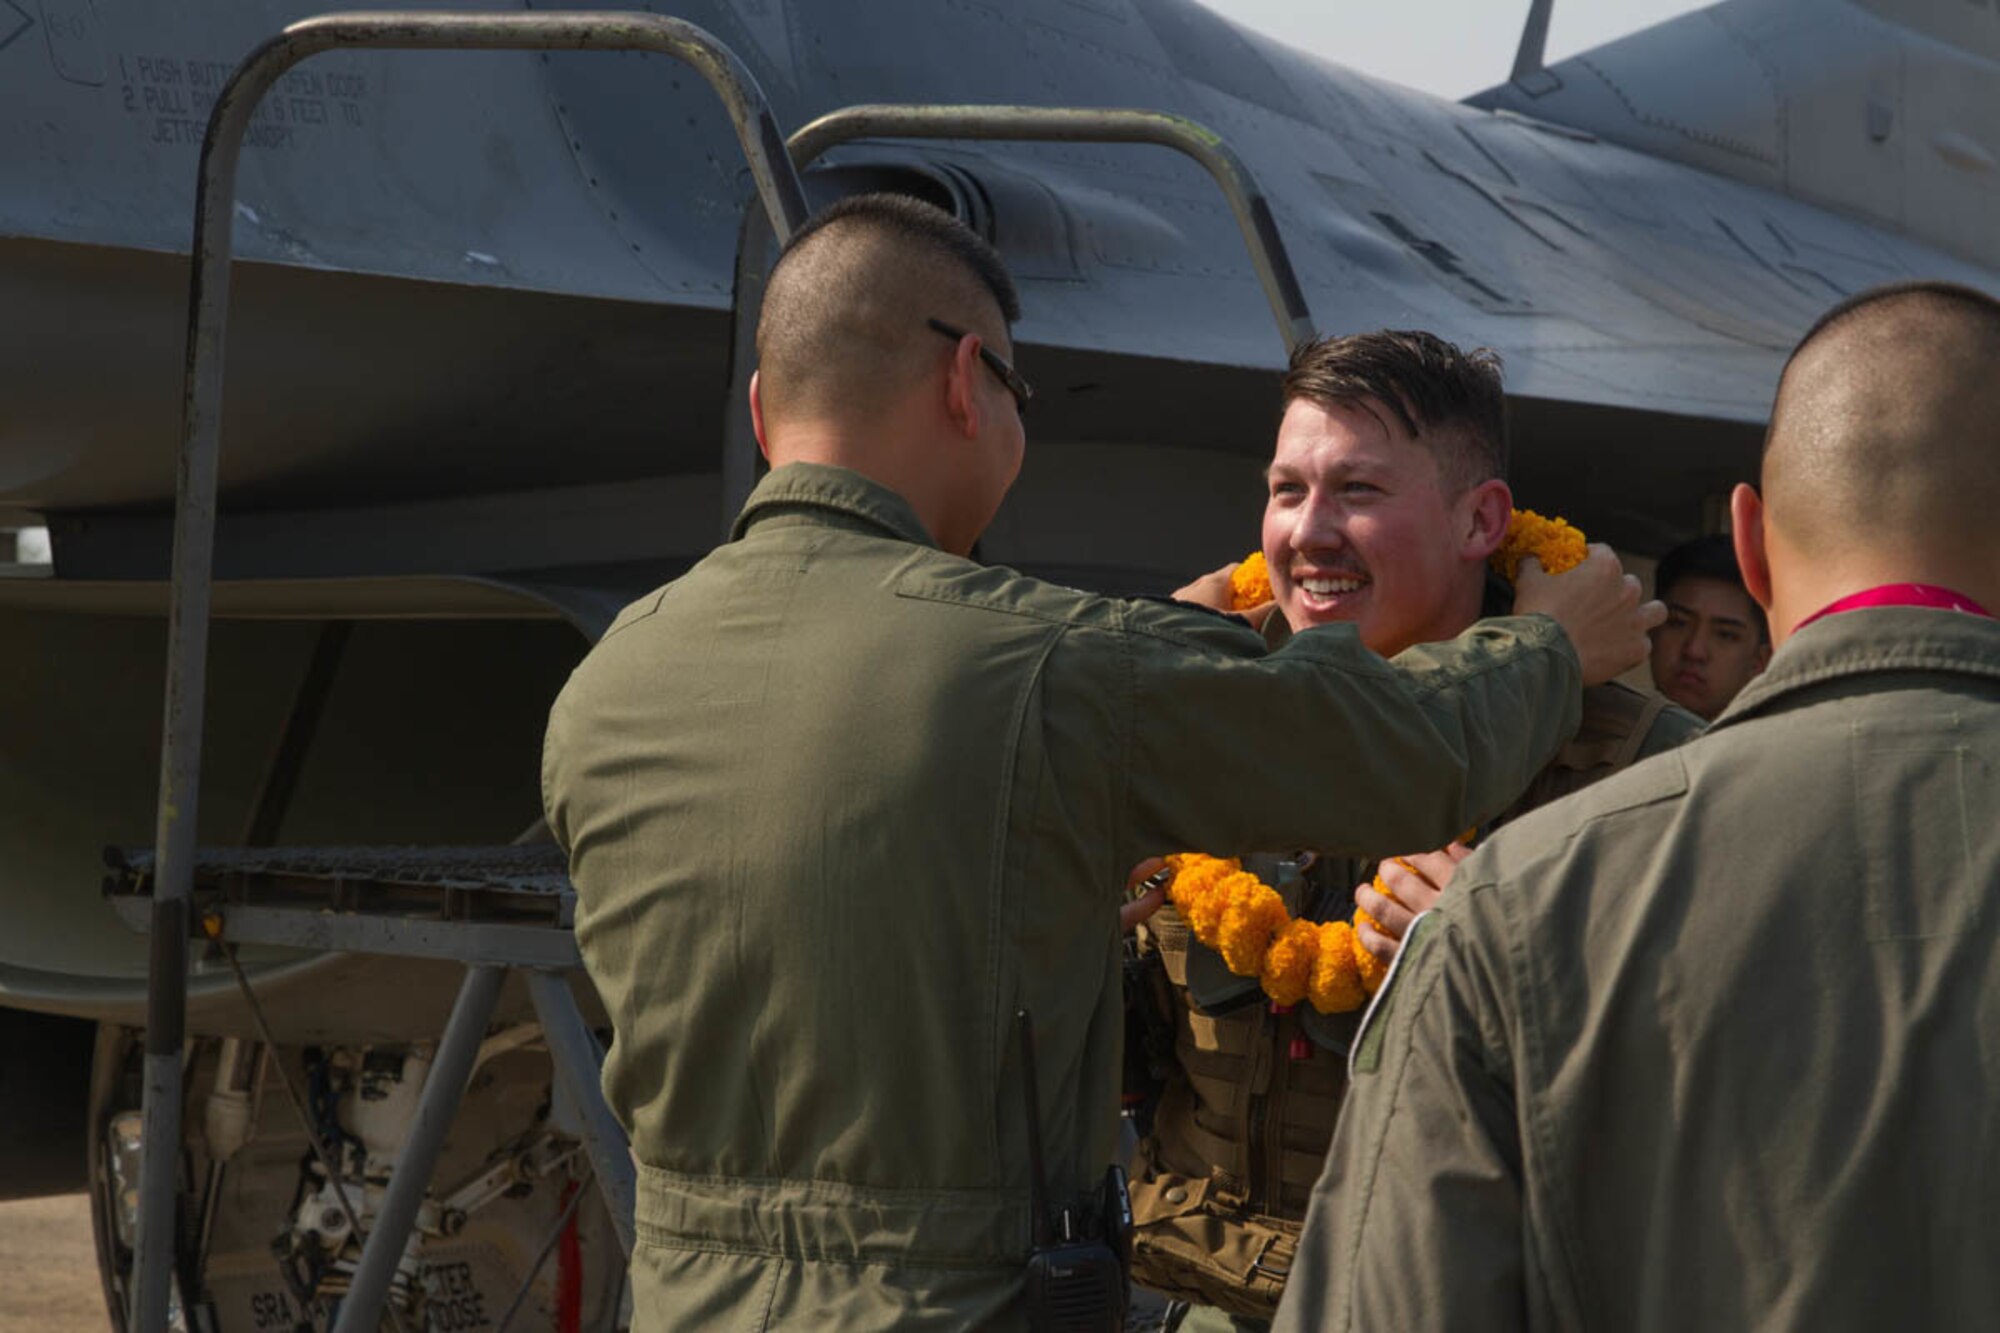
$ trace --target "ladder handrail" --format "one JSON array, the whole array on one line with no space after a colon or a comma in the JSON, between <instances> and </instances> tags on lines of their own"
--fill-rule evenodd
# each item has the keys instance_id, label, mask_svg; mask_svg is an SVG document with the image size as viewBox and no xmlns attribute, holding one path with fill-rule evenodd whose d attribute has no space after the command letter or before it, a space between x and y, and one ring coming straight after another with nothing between
<instances>
[{"instance_id":1,"label":"ladder handrail","mask_svg":"<svg viewBox=\"0 0 2000 1333\"><path fill-rule=\"evenodd\" d=\"M645 50L670 56L699 72L724 104L773 230L786 237L807 217L804 196L770 105L742 60L711 34L682 20L652 14L621 12L499 13L407 11L331 13L294 22L253 50L234 70L212 107L199 156L176 505L160 781L155 833L158 872L152 912L143 1106L145 1144L130 1325L135 1333L154 1333L165 1328L173 1263L175 1167L179 1154L189 912L201 765L220 438L220 420L237 166L250 115L281 74L310 55L336 49Z\"/></svg>"},{"instance_id":2,"label":"ladder handrail","mask_svg":"<svg viewBox=\"0 0 2000 1333\"><path fill-rule=\"evenodd\" d=\"M1153 144L1183 153L1203 167L1223 192L1236 219L1288 354L1316 333L1310 311L1264 193L1250 169L1219 134L1189 117L1141 109L1098 109L995 105L860 104L824 114L795 132L787 142L791 160L801 174L828 150L861 138L900 138ZM753 352L750 340L761 305L770 236L754 214L746 214L739 241L733 304L733 350L721 466L724 537L755 484L757 455L746 398Z\"/></svg>"},{"instance_id":3,"label":"ladder handrail","mask_svg":"<svg viewBox=\"0 0 2000 1333\"><path fill-rule=\"evenodd\" d=\"M788 141L792 162L800 172L831 148L863 137L1124 143L1144 143L1169 148L1192 158L1208 172L1228 200L1288 352L1315 333L1310 312L1265 195L1249 168L1219 134L1192 119L1158 111L1020 106L862 104L827 113L797 130Z\"/></svg>"}]
</instances>

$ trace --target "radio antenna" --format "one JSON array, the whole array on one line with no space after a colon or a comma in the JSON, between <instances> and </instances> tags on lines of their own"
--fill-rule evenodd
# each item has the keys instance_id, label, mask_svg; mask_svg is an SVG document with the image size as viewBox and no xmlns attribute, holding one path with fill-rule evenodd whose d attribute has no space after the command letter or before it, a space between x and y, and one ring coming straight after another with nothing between
<instances>
[{"instance_id":1,"label":"radio antenna","mask_svg":"<svg viewBox=\"0 0 2000 1333\"><path fill-rule=\"evenodd\" d=\"M1031 1205L1035 1247L1047 1247L1053 1243L1052 1226L1048 1210L1043 1147L1039 1127L1039 1103L1031 1019L1027 1009L1017 1010L1016 1021L1020 1044L1027 1116L1026 1120L1031 1176Z\"/></svg>"}]
</instances>

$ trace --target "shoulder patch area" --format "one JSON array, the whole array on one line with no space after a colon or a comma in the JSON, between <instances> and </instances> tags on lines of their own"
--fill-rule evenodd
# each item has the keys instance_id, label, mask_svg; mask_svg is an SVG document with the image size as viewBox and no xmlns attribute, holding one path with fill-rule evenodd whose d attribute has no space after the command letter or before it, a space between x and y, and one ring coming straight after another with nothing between
<instances>
[{"instance_id":1,"label":"shoulder patch area","mask_svg":"<svg viewBox=\"0 0 2000 1333\"><path fill-rule=\"evenodd\" d=\"M1187 646L1210 648L1226 641L1231 652L1262 655L1265 649L1264 640L1246 619L1234 614L1168 597L1142 596L1121 600L1124 627L1129 631Z\"/></svg>"},{"instance_id":2,"label":"shoulder patch area","mask_svg":"<svg viewBox=\"0 0 2000 1333\"><path fill-rule=\"evenodd\" d=\"M625 606L614 618L599 637L600 643L625 630L634 624L657 613L677 582L676 580L652 591Z\"/></svg>"},{"instance_id":3,"label":"shoulder patch area","mask_svg":"<svg viewBox=\"0 0 2000 1333\"><path fill-rule=\"evenodd\" d=\"M1687 791L1688 781L1685 759L1678 750L1671 750L1650 759L1640 761L1592 786L1574 798L1579 813L1586 818L1596 818L1678 797Z\"/></svg>"},{"instance_id":4,"label":"shoulder patch area","mask_svg":"<svg viewBox=\"0 0 2000 1333\"><path fill-rule=\"evenodd\" d=\"M1689 779L1683 749L1671 749L1606 776L1563 797L1514 817L1494 835L1493 846L1504 842L1518 856L1535 847L1537 855L1553 850L1594 822L1654 804L1678 799L1688 791ZM1513 864L1507 873L1520 873L1521 865Z\"/></svg>"},{"instance_id":5,"label":"shoulder patch area","mask_svg":"<svg viewBox=\"0 0 2000 1333\"><path fill-rule=\"evenodd\" d=\"M1691 714L1659 696L1613 681L1583 691L1580 724L1575 736L1561 748L1554 763L1566 768L1581 770L1608 765L1620 768L1640 757L1667 749L1700 733L1704 725Z\"/></svg>"},{"instance_id":6,"label":"shoulder patch area","mask_svg":"<svg viewBox=\"0 0 2000 1333\"><path fill-rule=\"evenodd\" d=\"M932 550L921 550L900 565L891 578L891 589L897 597L957 605L1057 624L1113 623L1113 616L1105 609L1110 599L1033 578L1005 566L988 566Z\"/></svg>"}]
</instances>

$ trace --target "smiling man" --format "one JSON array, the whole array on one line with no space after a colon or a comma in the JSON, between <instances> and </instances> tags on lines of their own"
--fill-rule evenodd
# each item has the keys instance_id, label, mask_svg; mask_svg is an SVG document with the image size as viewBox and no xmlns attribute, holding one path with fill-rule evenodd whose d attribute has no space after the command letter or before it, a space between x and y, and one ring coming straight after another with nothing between
<instances>
[{"instance_id":1,"label":"smiling man","mask_svg":"<svg viewBox=\"0 0 2000 1333\"><path fill-rule=\"evenodd\" d=\"M1772 649L1763 613L1746 589L1728 536L1708 535L1683 544L1662 557L1655 577L1656 594L1668 608L1668 621L1654 632L1651 666L1654 683L1664 696L1712 722L1769 661Z\"/></svg>"},{"instance_id":2,"label":"smiling man","mask_svg":"<svg viewBox=\"0 0 2000 1333\"><path fill-rule=\"evenodd\" d=\"M1486 351L1467 355L1426 333L1382 333L1317 342L1295 357L1283 386L1286 408L1267 475L1270 489L1261 538L1277 605L1291 629L1339 621L1354 623L1368 647L1387 657L1420 642L1451 637L1481 615L1485 560L1505 536L1512 494L1503 479L1504 419L1498 360Z\"/></svg>"},{"instance_id":3,"label":"smiling man","mask_svg":"<svg viewBox=\"0 0 2000 1333\"><path fill-rule=\"evenodd\" d=\"M1506 419L1499 362L1489 351L1466 353L1426 332L1382 332L1309 342L1296 353L1283 383L1284 410L1269 470L1262 544L1278 612L1265 623L1274 645L1316 626L1353 623L1364 646L1385 657L1456 636L1482 616L1507 613L1512 591L1488 572L1487 560L1506 534L1513 498L1504 479ZM1185 1301L1170 1328L1261 1329L1276 1304L1346 1087L1345 1049L1360 1014L1318 1015L1309 1005L1278 1011L1254 981L1233 977L1170 908L1152 919L1140 936L1146 959L1158 959L1144 999L1165 1074L1134 1188L1136 1279ZM1512 817L1669 748L1699 732L1700 722L1662 700L1613 683L1584 691L1583 725L1500 819ZM1378 957L1391 958L1415 913L1430 905L1465 851L1458 845L1379 866L1394 902L1357 881L1372 879L1382 858L1408 849L1384 844L1376 857L1319 859L1297 883L1280 883L1293 913L1322 922L1350 916L1358 902L1383 924L1387 935L1364 926L1361 939ZM1250 867L1278 877L1279 857Z\"/></svg>"}]
</instances>

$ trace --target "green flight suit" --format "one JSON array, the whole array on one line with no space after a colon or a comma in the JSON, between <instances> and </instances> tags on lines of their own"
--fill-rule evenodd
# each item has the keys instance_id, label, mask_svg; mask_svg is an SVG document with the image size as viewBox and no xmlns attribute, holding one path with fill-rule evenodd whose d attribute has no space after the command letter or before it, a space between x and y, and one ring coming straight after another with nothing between
<instances>
[{"instance_id":1,"label":"green flight suit","mask_svg":"<svg viewBox=\"0 0 2000 1333\"><path fill-rule=\"evenodd\" d=\"M1798 631L1703 737L1513 823L1466 862L1440 906L1421 919L1357 1037L1348 1096L1276 1324L1280 1330L1842 1330L2000 1328L2000 1117L2000 623L1956 612L1887 607L1834 615Z\"/></svg>"},{"instance_id":2,"label":"green flight suit","mask_svg":"<svg viewBox=\"0 0 2000 1333\"><path fill-rule=\"evenodd\" d=\"M1239 620L1177 604L1090 596L939 552L898 495L843 469L793 464L761 482L727 542L686 575L629 607L573 675L552 712L544 756L544 804L577 886L576 938L616 1032L602 1084L640 1163L633 1283L637 1328L1018 1328L1029 1238L1027 1116L1013 1014L1024 1006L1034 1017L1042 1132L1056 1201L1095 1184L1115 1155L1122 1027L1117 900L1128 869L1145 855L1184 848L1431 846L1502 808L1578 726L1580 682L1568 638L1545 616L1483 622L1458 640L1384 663L1345 626L1306 633L1276 653ZM1257 736L1285 735L1303 762L1274 766Z\"/></svg>"}]
</instances>

